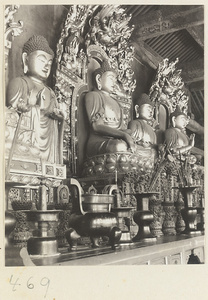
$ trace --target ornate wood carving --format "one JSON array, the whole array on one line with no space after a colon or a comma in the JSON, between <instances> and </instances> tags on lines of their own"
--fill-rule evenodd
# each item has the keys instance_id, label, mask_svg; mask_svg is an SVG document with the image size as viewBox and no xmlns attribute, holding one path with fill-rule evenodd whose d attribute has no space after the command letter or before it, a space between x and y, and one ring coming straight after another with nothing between
<instances>
[{"instance_id":1,"label":"ornate wood carving","mask_svg":"<svg viewBox=\"0 0 208 300\"><path fill-rule=\"evenodd\" d=\"M7 5L5 8L5 21L4 25L5 35L5 69L7 69L8 64L8 60L9 50L11 49L13 38L19 35L23 32L23 22L21 21L16 22L14 19L14 14L18 11L19 7L19 5Z\"/></svg>"},{"instance_id":2,"label":"ornate wood carving","mask_svg":"<svg viewBox=\"0 0 208 300\"><path fill-rule=\"evenodd\" d=\"M155 78L151 86L149 93L150 98L157 103L161 103L165 105L168 109L169 113L173 112L178 105L181 110L187 113L188 109L188 102L189 98L184 87L184 83L182 79L181 74L182 70L176 68L176 64L178 63L179 59L177 59L173 62L169 62L168 57L159 64Z\"/></svg>"}]
</instances>

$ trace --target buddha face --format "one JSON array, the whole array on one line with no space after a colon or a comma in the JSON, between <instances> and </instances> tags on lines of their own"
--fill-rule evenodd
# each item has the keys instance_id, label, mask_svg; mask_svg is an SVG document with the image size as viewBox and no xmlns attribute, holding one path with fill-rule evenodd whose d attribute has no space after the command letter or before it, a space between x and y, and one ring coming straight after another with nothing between
<instances>
[{"instance_id":1,"label":"buddha face","mask_svg":"<svg viewBox=\"0 0 208 300\"><path fill-rule=\"evenodd\" d=\"M173 120L173 126L180 129L184 129L187 125L188 124L188 120L186 116L184 115L178 115L177 117L173 117L172 122Z\"/></svg>"},{"instance_id":2,"label":"buddha face","mask_svg":"<svg viewBox=\"0 0 208 300\"><path fill-rule=\"evenodd\" d=\"M152 105L148 104L144 104L142 105L138 108L139 118L141 119L148 120L152 120L154 112L154 107Z\"/></svg>"},{"instance_id":3,"label":"buddha face","mask_svg":"<svg viewBox=\"0 0 208 300\"><path fill-rule=\"evenodd\" d=\"M28 72L27 73L28 75L37 79L41 81L43 81L47 79L50 73L51 69L52 62L53 60L53 56L41 50L37 50L27 55L26 59L26 63L28 68Z\"/></svg>"},{"instance_id":4,"label":"buddha face","mask_svg":"<svg viewBox=\"0 0 208 300\"><path fill-rule=\"evenodd\" d=\"M111 71L106 71L100 78L101 89L109 93L112 93L113 92L116 81L117 78L115 73Z\"/></svg>"}]
</instances>

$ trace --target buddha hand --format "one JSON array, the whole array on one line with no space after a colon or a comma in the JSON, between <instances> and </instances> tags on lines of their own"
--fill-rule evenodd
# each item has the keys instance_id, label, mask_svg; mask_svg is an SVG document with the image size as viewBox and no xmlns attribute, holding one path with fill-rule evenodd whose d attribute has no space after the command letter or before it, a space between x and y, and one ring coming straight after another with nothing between
<instances>
[{"instance_id":1,"label":"buddha hand","mask_svg":"<svg viewBox=\"0 0 208 300\"><path fill-rule=\"evenodd\" d=\"M133 140L131 136L127 133L125 135L125 140L128 145L130 149L130 151L134 153L136 150L136 145Z\"/></svg>"},{"instance_id":2,"label":"buddha hand","mask_svg":"<svg viewBox=\"0 0 208 300\"><path fill-rule=\"evenodd\" d=\"M27 112L31 110L31 105L28 105L22 98L20 99L19 100L19 101L17 105L17 109L18 113L23 113Z\"/></svg>"},{"instance_id":3,"label":"buddha hand","mask_svg":"<svg viewBox=\"0 0 208 300\"><path fill-rule=\"evenodd\" d=\"M189 145L192 147L194 147L195 141L195 134L191 134L190 137Z\"/></svg>"},{"instance_id":4,"label":"buddha hand","mask_svg":"<svg viewBox=\"0 0 208 300\"><path fill-rule=\"evenodd\" d=\"M56 108L54 108L52 113L49 114L50 117L54 119L61 120L65 119L64 118L64 114L60 109Z\"/></svg>"}]
</instances>

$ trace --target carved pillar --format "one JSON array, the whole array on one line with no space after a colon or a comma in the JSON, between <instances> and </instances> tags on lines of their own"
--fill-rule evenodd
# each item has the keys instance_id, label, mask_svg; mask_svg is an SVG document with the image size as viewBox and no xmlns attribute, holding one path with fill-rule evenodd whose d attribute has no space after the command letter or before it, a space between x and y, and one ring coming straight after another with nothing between
<instances>
[{"instance_id":1,"label":"carved pillar","mask_svg":"<svg viewBox=\"0 0 208 300\"><path fill-rule=\"evenodd\" d=\"M26 247L28 239L32 236L32 232L31 234L27 221L27 217L25 213L21 211L15 211L14 214L17 220L15 228L13 232L13 241L16 246L22 247Z\"/></svg>"},{"instance_id":2,"label":"carved pillar","mask_svg":"<svg viewBox=\"0 0 208 300\"><path fill-rule=\"evenodd\" d=\"M58 240L58 246L61 247L67 246L68 244L65 234L69 228L68 224L69 222L69 218L71 214L71 211L67 210L64 210L60 212L59 217L60 221L58 227L57 226L56 236Z\"/></svg>"},{"instance_id":3,"label":"carved pillar","mask_svg":"<svg viewBox=\"0 0 208 300\"><path fill-rule=\"evenodd\" d=\"M162 229L164 235L174 235L176 234L175 223L176 217L176 213L174 205L174 190L173 192L172 188L174 185L174 179L172 173L172 167L168 162L165 169L161 174L161 196L163 200L162 204L164 212L164 216L163 220Z\"/></svg>"},{"instance_id":4,"label":"carved pillar","mask_svg":"<svg viewBox=\"0 0 208 300\"><path fill-rule=\"evenodd\" d=\"M154 196L150 198L150 212L153 214L154 218L153 222L150 224L151 232L152 232L154 236L158 237L163 235L162 229L162 225L164 217L164 213L161 205L162 201L158 199Z\"/></svg>"},{"instance_id":5,"label":"carved pillar","mask_svg":"<svg viewBox=\"0 0 208 300\"><path fill-rule=\"evenodd\" d=\"M19 5L7 5L5 8L5 24L4 22L5 30L5 70L7 70L8 65L8 61L9 51L11 48L14 37L20 35L23 31L23 22L21 21L15 22L14 19L14 14L18 11L19 7ZM6 83L7 81L7 71L6 73Z\"/></svg>"},{"instance_id":6,"label":"carved pillar","mask_svg":"<svg viewBox=\"0 0 208 300\"><path fill-rule=\"evenodd\" d=\"M176 210L177 214L176 221L176 229L177 233L181 233L185 228L185 223L182 217L181 212L181 211L184 207L184 203L181 193L176 193L178 194L177 201L175 203ZM178 192L177 190L176 192Z\"/></svg>"},{"instance_id":7,"label":"carved pillar","mask_svg":"<svg viewBox=\"0 0 208 300\"><path fill-rule=\"evenodd\" d=\"M163 224L163 231L164 235L176 235L176 224L175 226L177 216L176 211L174 205L174 191L172 188L174 185L174 177L172 173L172 170L168 169L167 172L167 178L166 176L167 184L167 195L164 195L164 201L162 205L165 213L165 216Z\"/></svg>"},{"instance_id":8,"label":"carved pillar","mask_svg":"<svg viewBox=\"0 0 208 300\"><path fill-rule=\"evenodd\" d=\"M165 214L165 216L162 227L164 235L176 235L175 223L175 219L176 215L174 204L173 202L167 201L169 202L164 202L162 203Z\"/></svg>"}]
</instances>

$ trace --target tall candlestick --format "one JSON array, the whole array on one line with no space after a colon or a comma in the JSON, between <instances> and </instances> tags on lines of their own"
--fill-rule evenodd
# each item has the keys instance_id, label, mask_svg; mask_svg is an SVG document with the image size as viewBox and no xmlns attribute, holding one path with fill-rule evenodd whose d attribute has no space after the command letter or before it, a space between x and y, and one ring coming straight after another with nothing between
<instances>
[{"instance_id":1,"label":"tall candlestick","mask_svg":"<svg viewBox=\"0 0 208 300\"><path fill-rule=\"evenodd\" d=\"M115 182L117 185L117 168L115 171Z\"/></svg>"},{"instance_id":2,"label":"tall candlestick","mask_svg":"<svg viewBox=\"0 0 208 300\"><path fill-rule=\"evenodd\" d=\"M46 184L45 186L43 182L41 182L39 190L39 210L47 210L47 189Z\"/></svg>"}]
</instances>

